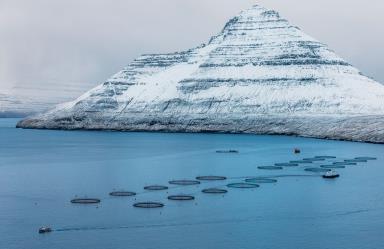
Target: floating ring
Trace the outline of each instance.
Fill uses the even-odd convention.
[[[275,163],[275,166],[290,167],[294,167],[300,165],[297,163]]]
[[[96,204],[101,202],[101,200],[96,198],[75,198],[77,199],[73,199],[72,198],[71,203],[78,204]]]
[[[250,183],[275,183],[278,181],[275,179],[269,178],[257,177],[255,178],[250,178],[245,180],[245,182]]]
[[[173,180],[168,182],[170,183],[168,184],[177,185],[195,185],[200,184],[200,181],[194,180]]]
[[[232,184],[228,184],[227,187],[232,188],[250,189],[251,188],[258,188],[259,186],[258,184],[250,183],[230,183]]]
[[[145,186],[144,188],[145,190],[156,191],[165,190],[169,188],[166,186],[156,185],[152,185],[150,186]]]
[[[316,172],[328,172],[329,170],[330,169],[322,168],[306,168],[305,171]]]
[[[343,165],[322,165],[319,167],[327,169],[341,169],[347,167]]]
[[[258,169],[267,170],[281,170],[284,168],[280,166],[258,166]]]
[[[357,157],[354,159],[361,160],[377,160],[377,158],[375,157]]]
[[[210,188],[206,189],[203,189],[202,191],[203,193],[212,194],[223,194],[228,192],[228,191],[224,189],[214,188]]]
[[[196,177],[197,180],[212,181],[222,180],[226,180],[227,178],[223,176],[200,176]]]
[[[195,198],[194,196],[188,195],[173,195],[166,197],[170,200],[181,201],[185,201],[194,200]]]
[[[164,207],[164,204],[163,203],[155,202],[141,202],[133,204],[134,207],[141,208],[159,208]]]
[[[125,191],[112,191],[114,192],[110,192],[109,195],[119,197],[133,196],[137,194],[135,192]]]

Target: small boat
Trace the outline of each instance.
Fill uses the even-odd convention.
[[[330,170],[326,172],[323,176],[323,178],[330,178],[328,179],[336,178],[340,176],[335,170]]]
[[[49,227],[41,227],[40,229],[39,227],[39,232],[40,234],[45,233],[53,232],[51,231],[53,230]]]
[[[295,148],[294,151],[295,154],[297,154],[301,153],[301,150],[299,148]]]

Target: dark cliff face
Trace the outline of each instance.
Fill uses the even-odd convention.
[[[19,123],[19,127],[34,128],[89,129],[148,130],[175,131],[203,131],[293,134],[323,137],[381,142],[381,130],[375,125],[380,125],[381,117],[384,113],[384,86],[364,76],[355,68],[338,56],[325,45],[310,37],[284,19],[276,12],[255,6],[230,20],[219,34],[211,38],[207,44],[182,52],[163,54],[148,54],[140,57],[99,86],[91,90],[75,101],[60,105],[50,111],[25,120]],[[309,128],[313,121],[320,122],[319,116],[328,120],[316,132],[300,131],[300,125]],[[351,127],[357,127],[361,124],[368,125],[365,117],[375,115],[375,121],[359,134],[351,134]],[[343,126],[347,132],[341,136]],[[370,138],[366,137],[366,132],[371,133]]]

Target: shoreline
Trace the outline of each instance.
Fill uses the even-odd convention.
[[[17,123],[16,128],[31,129],[68,130],[106,131],[129,132],[149,132],[172,133],[202,133],[225,134],[244,134],[267,135],[281,135],[332,140],[384,144],[384,116],[365,116],[339,117],[301,117],[297,116],[293,117],[249,117],[233,119],[210,119],[209,117],[196,119],[187,116],[158,118],[152,117],[136,117],[136,118],[105,121],[111,119],[105,117],[89,118],[78,121],[70,117],[58,119],[49,119],[45,120],[32,118],[23,119]]]

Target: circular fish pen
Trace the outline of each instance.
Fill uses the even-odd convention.
[[[293,167],[298,166],[300,165],[297,163],[275,163],[275,166],[289,167]]]
[[[359,159],[347,159],[343,161],[345,162],[360,163],[364,163],[369,162],[367,160]]]
[[[164,207],[164,204],[159,202],[137,202],[139,203],[134,203],[133,206],[137,208],[160,208]]]
[[[280,166],[258,166],[258,169],[265,170],[281,170],[284,168]]]
[[[325,158],[305,158],[302,160],[307,161],[313,161],[311,162],[320,161],[325,161]]]
[[[357,157],[353,159],[362,160],[368,160],[366,161],[373,160],[377,160],[377,158],[375,157]]]
[[[349,166],[353,165],[357,165],[357,163],[353,162],[333,162],[333,165]]]
[[[226,187],[232,188],[247,189],[254,188],[258,188],[259,186],[258,184],[250,183],[231,183],[226,185],[228,186]]]
[[[114,191],[109,193],[110,196],[121,197],[127,197],[136,195],[136,193],[135,192],[125,191]]]
[[[319,167],[326,169],[341,169],[347,167],[343,165],[322,165]]]
[[[328,172],[329,170],[330,169],[322,168],[305,168],[304,170],[306,171],[320,173]]]
[[[96,198],[76,198],[71,200],[71,203],[76,204],[97,204],[101,202],[101,200]]]
[[[227,190],[218,188],[210,188],[206,189],[203,189],[202,192],[208,194],[224,194],[228,192]]]
[[[195,185],[200,184],[200,181],[194,180],[173,180],[168,182],[170,183],[168,184],[177,185],[181,185],[185,186],[190,185]]]
[[[216,150],[216,153],[240,153],[238,152],[240,151],[231,149],[229,150]]]
[[[338,157],[334,156],[316,156],[313,158],[326,159],[334,159]]]
[[[294,161],[290,161],[290,163],[299,164],[303,164],[312,163],[312,161],[304,160],[292,160]]]
[[[213,181],[226,180],[227,178],[228,177],[220,176],[200,176],[196,177],[197,180],[208,181]]]
[[[168,187],[167,186],[157,185],[153,185],[149,186],[145,186],[144,189],[146,190],[155,191],[159,191],[168,189]]]
[[[250,178],[245,180],[245,182],[250,183],[262,184],[263,183],[275,183],[278,181],[275,179],[269,178],[257,177],[255,178]]]
[[[194,196],[188,195],[173,195],[166,197],[170,200],[179,201],[187,201],[194,200],[195,198]]]

